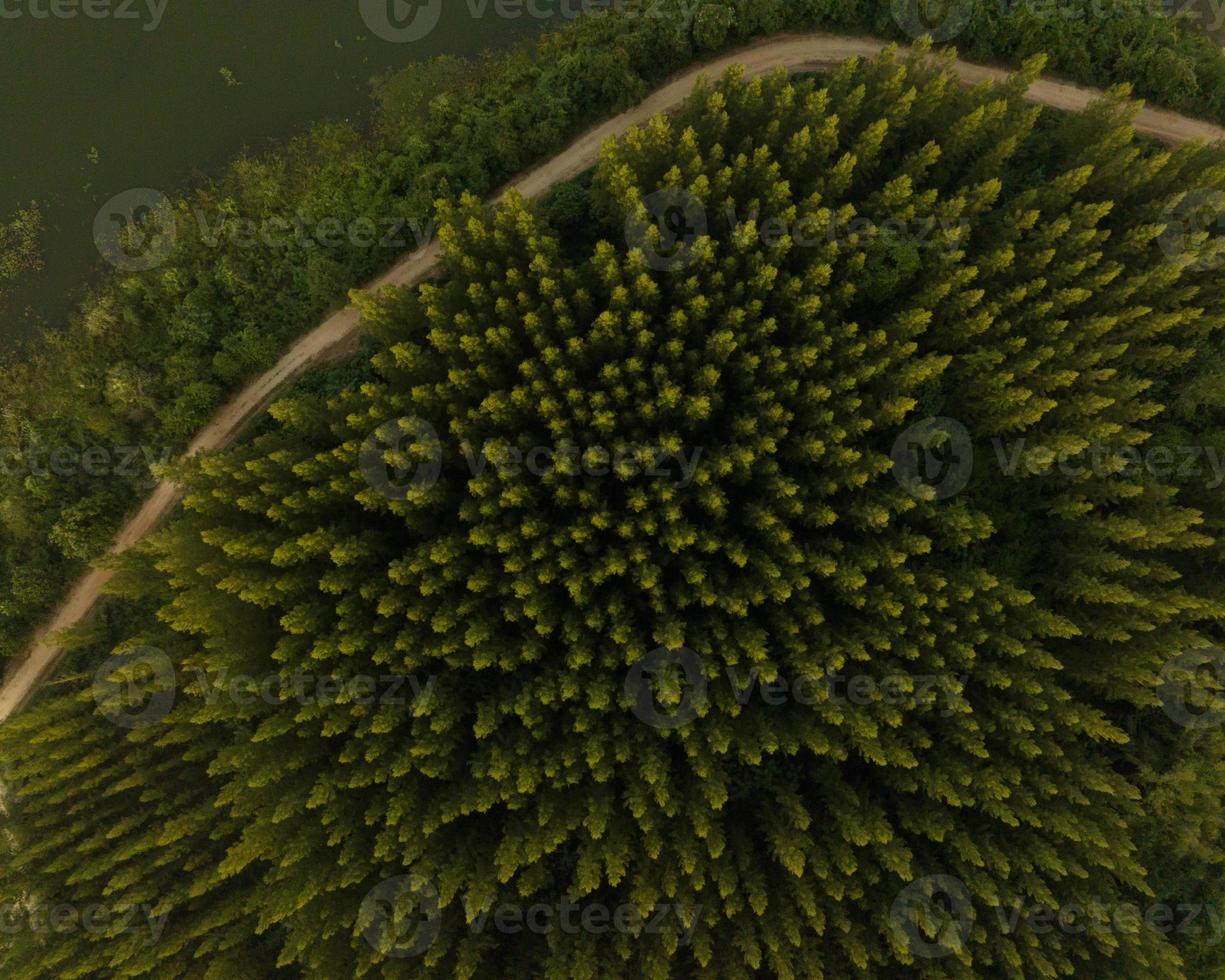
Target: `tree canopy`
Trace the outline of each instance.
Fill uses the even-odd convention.
[[[146,724],[117,728],[106,682],[54,691],[0,732],[17,781],[10,894],[168,913],[161,942],[136,933],[0,936],[7,975],[177,975],[685,977],[1184,975],[1184,940],[1150,928],[1036,932],[1013,909],[1149,903],[1180,894],[1178,861],[1219,864],[1221,826],[1189,776],[1222,755],[1218,732],[1176,717],[1160,694],[1171,660],[1220,641],[1222,500],[1202,471],[1122,463],[1155,447],[1222,452],[1220,362],[1225,156],[1201,145],[1159,150],[1136,140],[1121,96],[1078,118],[1053,120],[1021,98],[1040,61],[1004,85],[962,89],[944,61],[924,53],[848,63],[824,79],[726,77],[700,88],[682,110],[607,144],[595,174],[542,203],[440,203],[445,275],[437,283],[363,300],[364,319],[381,344],[371,382],[277,403],[273,426],[247,445],[182,466],[187,514],[126,568],[118,588],[160,604],[160,625],[133,632],[126,659],[171,666],[176,696]],[[510,929],[489,924],[499,909],[570,904],[628,912],[624,928]],[[1155,820],[1198,820],[1202,840],[1172,844],[1155,874]],[[276,697],[225,687],[236,676],[275,680]]]

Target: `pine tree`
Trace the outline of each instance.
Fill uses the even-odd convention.
[[[159,639],[188,683],[161,725],[118,736],[91,710],[88,690],[52,699],[0,738],[27,773],[50,751],[64,766],[22,791],[42,843],[5,878],[25,894],[156,895],[177,924],[174,943],[155,953],[84,940],[71,953],[79,969],[195,976],[196,957],[275,949],[277,966],[309,976],[738,977],[1184,975],[1177,946],[1155,929],[1038,933],[1015,918],[1017,908],[1152,902],[1158,885],[1140,845],[1159,806],[1169,820],[1194,805],[1217,838],[1220,823],[1187,788],[1188,773],[1220,740],[1193,739],[1161,711],[1157,682],[1172,656],[1220,638],[1220,497],[1184,475],[1057,465],[1061,457],[1221,439],[1217,357],[1225,294],[1209,267],[1223,240],[1209,228],[1172,259],[1161,239],[1187,190],[1225,185],[1218,149],[1153,150],[1136,142],[1121,92],[1079,121],[1051,122],[1021,98],[1038,61],[1005,85],[962,90],[939,59],[888,55],[814,79],[728,77],[700,88],[684,109],[607,145],[591,185],[603,239],[579,251],[528,201],[440,205],[446,276],[418,289],[363,299],[364,322],[381,342],[376,380],[333,396],[293,396],[273,409],[274,427],[247,445],[184,465],[187,513],[149,549],[164,601]],[[487,917],[506,904],[555,906],[561,901],[673,913],[629,932],[498,932]],[[337,682],[333,696],[283,700],[211,695],[207,678],[277,676],[286,687],[302,671]],[[914,480],[896,454],[911,439],[962,473],[961,493]],[[431,921],[408,959],[370,896]],[[848,697],[836,683],[899,678],[897,696]],[[396,702],[361,697],[370,679],[414,678]],[[819,680],[778,704],[743,685]],[[1015,472],[1001,470],[992,439],[1022,446]],[[49,955],[19,936],[8,945],[17,964]],[[388,897],[382,885],[404,875],[417,884]],[[936,892],[953,901],[955,929],[937,907]],[[87,809],[99,786],[110,787],[107,807]]]

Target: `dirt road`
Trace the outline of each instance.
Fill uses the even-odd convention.
[[[558,155],[513,181],[495,199],[514,187],[528,198],[538,197],[556,183],[578,176],[596,163],[602,143],[659,114],[675,109],[691,92],[700,75],[717,75],[731,65],[742,64],[750,77],[782,67],[794,72],[832,67],[853,56],[872,57],[887,45],[875,39],[816,34],[773,38],[684,72],[657,90],[641,104],[583,134]],[[358,313],[350,306],[334,314],[294,344],[271,370],[251,382],[202,429],[187,450],[188,454],[225,447],[234,441],[247,421],[268,407],[278,393],[313,366],[344,359],[356,349],[359,335]],[[47,625],[40,631],[24,659],[11,670],[0,693],[0,723],[20,707],[54,669],[63,653],[54,641],[56,633],[79,624],[99,602],[111,573],[94,569],[81,578]],[[111,551],[119,554],[161,526],[179,502],[182,493],[173,483],[163,482],[119,532]],[[1224,128],[1162,110],[1144,108],[1136,118],[1137,131],[1170,142],[1225,139]],[[1043,77],[1028,89],[1026,100],[1063,110],[1082,111],[1102,92]],[[373,290],[386,285],[414,285],[425,280],[437,267],[440,253],[436,241],[410,254],[365,288]],[[1007,71],[957,60],[954,68],[966,85],[1007,78]]]

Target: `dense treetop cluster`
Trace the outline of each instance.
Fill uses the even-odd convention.
[[[1171,660],[1220,639],[1222,503],[1202,475],[1116,462],[1151,446],[1225,448],[1220,430],[1221,235],[1225,157],[1199,146],[1157,150],[1136,140],[1119,98],[1075,119],[1052,119],[1020,98],[1038,62],[1005,85],[963,90],[940,59],[887,56],[812,80],[726,78],[700,88],[684,109],[608,144],[595,174],[535,205],[513,198],[493,209],[470,197],[440,205],[446,274],[434,284],[363,301],[378,346],[374,379],[333,394],[288,397],[255,441],[184,467],[187,514],[123,568],[119,592],[160,612],[115,652],[172,668],[149,683],[164,709],[134,727],[117,727],[112,674],[139,683],[133,664],[59,686],[0,733],[17,793],[6,831],[18,845],[2,881],[7,894],[167,914],[158,943],[135,930],[0,936],[6,975],[286,976],[898,976],[1183,976],[1188,940],[1149,929],[1037,933],[1009,918],[1012,908],[1179,897],[1220,857],[1220,814],[1203,800],[1221,738],[1180,724],[1158,695]],[[565,903],[639,910],[636,928],[502,933],[486,917],[503,906]],[[933,485],[902,462],[914,443],[959,471],[959,486]],[[901,680],[891,696],[845,697],[834,684],[793,682],[849,676]],[[937,889],[953,900],[954,928],[908,903]],[[411,945],[379,902],[422,920]],[[1103,466],[1054,466],[1105,446]],[[265,681],[273,696],[233,690],[239,675]],[[1202,831],[1195,841],[1165,839],[1179,820]],[[793,684],[781,700],[745,686]],[[992,445],[1021,446],[1010,471]]]

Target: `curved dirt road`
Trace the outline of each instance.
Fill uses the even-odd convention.
[[[577,176],[595,164],[603,142],[678,106],[690,94],[700,75],[717,75],[734,64],[742,64],[748,77],[782,67],[794,72],[832,67],[852,57],[872,57],[888,45],[876,39],[816,34],[776,37],[686,71],[661,87],[636,107],[586,132],[551,160],[517,178],[494,199],[515,188],[527,198],[538,197],[556,183]],[[297,341],[272,369],[249,384],[216,414],[189,446],[187,454],[224,447],[233,442],[250,418],[266,408],[282,389],[312,367],[344,358],[356,349],[359,335],[358,313],[349,306],[327,318],[321,325]],[[78,624],[95,608],[112,573],[97,568],[82,577],[31,646],[25,658],[12,669],[0,694],[0,723],[20,707],[54,669],[63,651],[54,643],[55,634]],[[1138,132],[1169,142],[1202,139],[1209,142],[1225,139],[1225,128],[1162,110],[1144,107],[1134,122]],[[182,492],[171,482],[162,482],[118,534],[110,553],[119,554],[160,526],[178,504]],[[1033,83],[1025,96],[1028,101],[1059,109],[1081,112],[1103,92],[1043,77]],[[419,284],[437,268],[440,254],[436,241],[406,256],[365,289]],[[1007,78],[1009,71],[957,60],[955,70],[966,85]]]

